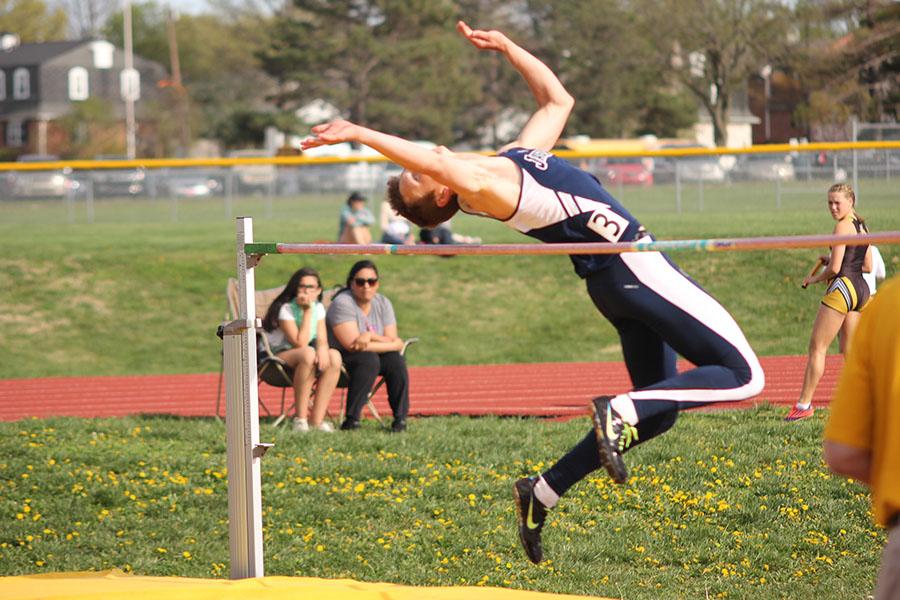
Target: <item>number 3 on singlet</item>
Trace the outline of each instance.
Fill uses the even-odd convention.
[[[629,224],[628,219],[614,212],[609,205],[602,203],[592,201],[591,206],[594,210],[587,223],[588,227],[602,237],[612,243],[618,242],[624,233]]]
[[[615,212],[608,204],[562,192],[556,193],[567,215],[571,216],[591,213],[586,226],[609,242],[614,243],[619,241],[629,225],[629,219]]]

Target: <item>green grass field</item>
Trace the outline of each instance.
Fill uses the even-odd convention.
[[[378,432],[370,422],[357,434],[293,434],[285,428],[263,432],[276,446],[263,461],[263,496],[266,573],[430,585],[481,585],[637,599],[672,598],[864,598],[872,589],[884,534],[872,527],[867,495],[861,487],[830,474],[820,460],[822,414],[808,422],[785,425],[778,410],[685,414],[663,442],[653,441],[629,454],[632,481],[616,487],[601,472],[575,486],[552,513],[544,534],[547,561],[536,567],[527,561],[517,542],[511,483],[524,474],[537,473],[584,435],[588,421],[446,417],[415,420],[407,436]],[[141,574],[201,577],[228,577],[228,541],[224,430],[216,421],[145,417],[101,420],[57,419],[0,423],[0,575],[119,568]]]
[[[787,427],[773,408],[753,411],[684,415],[671,433],[629,454],[633,480],[615,488],[600,473],[571,490],[544,531],[549,562],[536,567],[526,561],[517,544],[510,486],[522,474],[539,472],[584,435],[586,420],[432,418],[416,420],[407,436],[388,436],[367,423],[360,435],[295,435],[283,429],[264,432],[277,446],[262,463],[267,574],[352,578],[424,585],[484,585],[629,598],[864,598],[872,589],[884,534],[872,526],[865,489],[829,474],[820,459],[824,415]],[[221,346],[213,331],[225,313],[224,281],[235,272],[234,228],[220,201],[182,205],[114,201],[94,206],[95,223],[86,224],[79,206],[71,225],[64,204],[0,202],[0,377],[211,372],[218,368]],[[224,428],[212,420],[144,417],[121,419],[55,419],[0,423],[0,575],[117,567],[140,574],[228,577]],[[384,291],[396,304],[402,334],[423,338],[409,356],[413,365],[620,360],[615,331],[596,313],[566,257],[512,257],[379,257]],[[819,252],[815,249],[715,254],[677,253],[673,257],[735,315],[759,354],[803,354],[821,290],[800,290],[799,282]],[[823,194],[800,188],[777,207],[764,186],[705,186],[700,207],[699,189],[685,188],[681,214],[675,213],[671,189],[626,190],[625,202],[660,239],[827,233],[832,226]],[[340,197],[305,197],[238,202],[232,214],[253,214],[258,241],[307,241],[333,238]],[[341,282],[354,258],[268,256],[256,271],[259,287],[278,286],[303,263],[319,267],[327,284]],[[890,182],[864,182],[864,213],[874,231],[900,230],[897,192]],[[454,221],[455,229],[498,244],[525,240],[498,223],[461,216]],[[884,247],[889,274],[900,264],[898,247]]]

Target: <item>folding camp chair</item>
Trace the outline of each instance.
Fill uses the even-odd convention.
[[[266,336],[258,333],[257,339],[262,341],[267,354],[257,362],[257,374],[258,382],[264,382],[275,387],[282,387],[281,408],[277,422],[280,423],[286,417],[286,393],[288,389],[293,387],[293,370],[282,360],[273,354],[267,340]],[[238,283],[236,278],[229,278],[226,285],[226,294],[228,310],[224,320],[234,320],[238,318]],[[255,291],[255,301],[257,315],[264,316],[268,308],[285,286]],[[224,371],[224,357],[220,368],[219,385],[217,393],[216,416],[220,417],[223,375]],[[260,397],[259,403],[268,417],[274,416]]]

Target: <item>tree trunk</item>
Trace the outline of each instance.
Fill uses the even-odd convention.
[[[727,146],[728,138],[728,113],[730,105],[729,99],[730,90],[719,88],[716,100],[712,105],[711,115],[713,128],[714,143],[717,147],[722,146]]]

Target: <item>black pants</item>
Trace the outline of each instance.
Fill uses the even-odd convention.
[[[621,255],[605,270],[589,275],[586,280],[588,292],[596,307],[615,327],[619,333],[626,365],[634,388],[630,393],[638,418],[638,443],[643,443],[665,432],[673,426],[680,410],[701,406],[714,402],[743,400],[761,392],[765,381],[762,368],[739,327],[725,309],[664,255],[648,252]],[[560,495],[601,465],[595,435],[591,428],[581,441],[543,475],[550,487]],[[695,368],[679,373],[676,368],[676,352],[694,364]]]
[[[358,421],[370,391],[379,375],[384,376],[390,406],[393,413],[395,422],[402,422],[406,420],[409,409],[409,377],[404,357],[397,351],[378,354],[373,352],[341,352],[343,361],[349,375],[348,394],[347,419]]]

